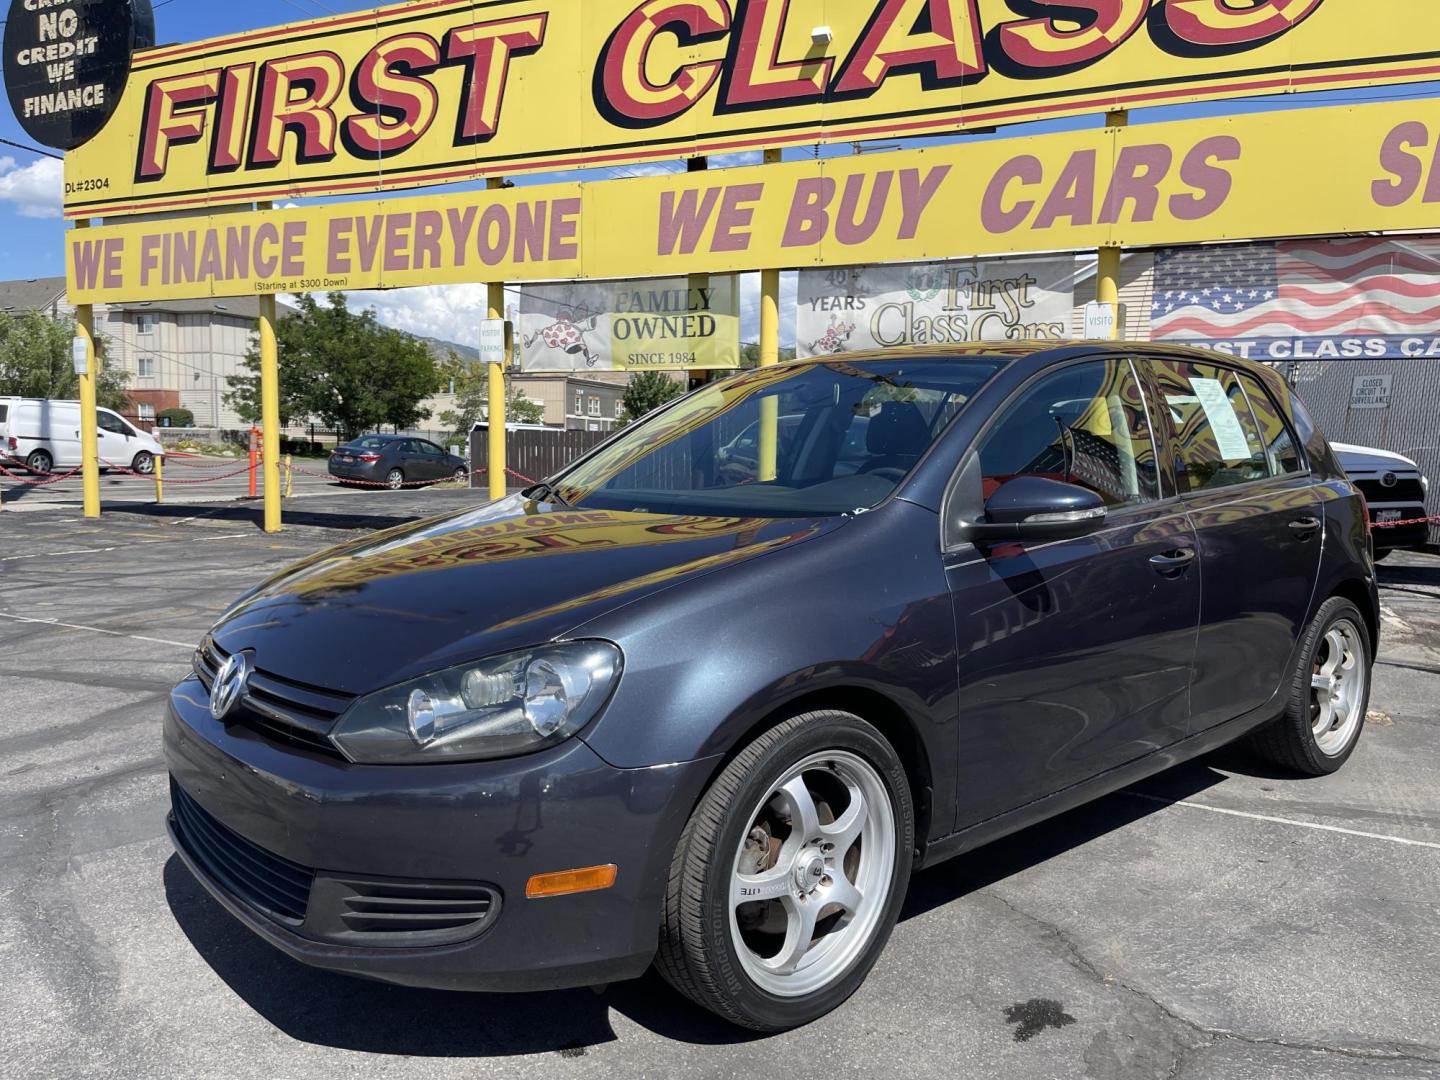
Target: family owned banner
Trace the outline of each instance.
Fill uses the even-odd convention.
[[[521,291],[518,326],[523,371],[575,371],[729,369],[739,367],[739,306],[737,278],[731,274],[628,282],[579,282],[525,286]]]
[[[1037,259],[979,259],[950,262],[801,271],[798,284],[796,328],[797,355],[810,357],[886,346],[1069,338],[1074,296],[1075,259],[1068,257]]]

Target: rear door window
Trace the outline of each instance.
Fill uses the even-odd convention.
[[[1161,403],[1175,434],[1182,472],[1181,487],[1193,492],[1215,489],[1265,479],[1272,475],[1270,460],[1248,398],[1235,370],[1204,362],[1173,360],[1150,361],[1161,393]]]
[[[4,404],[0,404],[0,425],[6,422],[8,418],[8,405]]]
[[[1145,503],[1161,498],[1156,456],[1140,387],[1128,360],[1114,359],[1080,363],[1043,375],[1015,400],[984,438],[979,451],[984,498],[988,499],[1003,483],[1018,476],[1038,476],[1085,487],[1099,494],[1110,508]]]
[[[1278,476],[1306,472],[1298,447],[1296,438],[1287,420],[1259,379],[1246,372],[1236,372],[1237,376],[1246,394],[1264,444],[1271,473]]]

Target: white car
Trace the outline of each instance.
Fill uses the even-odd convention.
[[[1429,538],[1429,525],[1420,520],[1427,516],[1426,502],[1429,483],[1414,460],[1392,451],[1336,442],[1331,445],[1351,481],[1359,488],[1366,500],[1370,516],[1377,561],[1396,549],[1424,549]],[[1418,523],[1396,526],[1390,524],[1401,521]]]
[[[0,396],[0,460],[12,466],[19,464],[38,475],[77,468],[82,462],[79,402]],[[100,407],[97,411],[97,447],[101,468],[120,467],[144,474],[153,473],[157,459],[163,459],[165,450],[153,436],[134,427],[118,414]]]

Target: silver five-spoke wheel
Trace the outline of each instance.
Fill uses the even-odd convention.
[[[1362,637],[1356,626],[1346,618],[1328,627],[1315,657],[1312,678],[1312,728],[1316,743],[1321,752],[1331,756],[1339,754],[1349,746],[1356,728],[1363,720],[1368,674]]]
[[[896,858],[894,810],[885,784],[870,763],[847,751],[813,753],[789,769],[754,809],[733,861],[729,907],[730,930],[735,951],[746,973],[759,987],[779,997],[813,993],[843,975],[864,949],[887,907]]]

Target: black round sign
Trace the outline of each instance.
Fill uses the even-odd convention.
[[[130,72],[133,49],[154,44],[154,24],[151,0],[11,0],[4,36],[4,77],[9,101],[19,123],[36,143],[68,151],[85,143],[101,130],[116,109]]]

